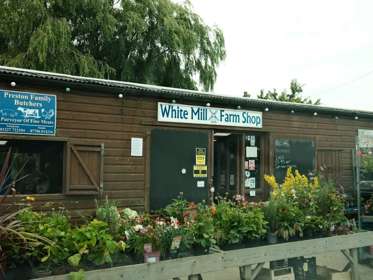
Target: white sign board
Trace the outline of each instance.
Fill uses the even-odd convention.
[[[140,157],[143,156],[143,139],[141,138],[137,138],[133,137],[132,139],[131,137],[131,156],[136,156]]]
[[[238,110],[225,108],[207,107],[187,105],[182,104],[166,103],[158,102],[158,121],[163,122],[185,123],[228,126],[262,128],[262,112],[242,110]]]

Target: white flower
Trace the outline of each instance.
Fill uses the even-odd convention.
[[[132,220],[138,217],[138,213],[136,211],[129,208],[126,208],[123,210],[123,214],[127,217]]]
[[[179,227],[179,222],[177,218],[172,217],[170,218],[171,222],[171,226],[176,229]]]
[[[140,224],[138,224],[134,226],[134,230],[137,232],[142,230],[143,228],[144,227]]]

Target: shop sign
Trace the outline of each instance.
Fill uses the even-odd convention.
[[[196,124],[216,125],[258,128],[262,128],[262,112],[243,110],[238,110],[225,108],[207,107],[187,105],[182,104],[166,103],[158,102],[158,121],[163,122],[185,123]]]
[[[56,114],[57,110],[56,105],[56,95],[41,94],[13,91],[0,90],[0,133],[15,134],[44,135],[55,135],[56,127]]]

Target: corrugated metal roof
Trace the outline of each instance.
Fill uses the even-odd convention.
[[[271,110],[282,110],[300,112],[306,112],[322,114],[329,114],[335,116],[342,115],[352,117],[362,117],[373,118],[373,112],[368,111],[345,109],[317,105],[301,104],[286,102],[281,102],[242,97],[233,97],[191,90],[166,87],[144,84],[135,83],[78,76],[49,72],[10,67],[0,66],[0,76],[8,78],[29,78],[59,82],[64,84],[69,87],[78,86],[98,86],[106,88],[110,91],[127,93],[131,95],[146,96],[158,98],[165,98],[174,99],[178,102],[187,101],[210,102],[212,106],[216,105],[237,106],[252,108],[263,110],[268,107]]]

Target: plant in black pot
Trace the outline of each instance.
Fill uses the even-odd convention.
[[[277,243],[277,236],[279,228],[279,218],[278,214],[279,208],[279,204],[277,200],[276,199],[272,199],[270,200],[269,200],[264,208],[264,212],[265,218],[268,223],[267,225],[268,229],[267,234],[267,240],[269,244],[273,244]]]

